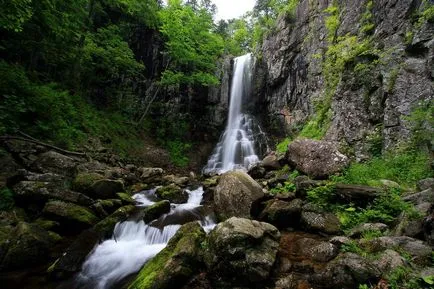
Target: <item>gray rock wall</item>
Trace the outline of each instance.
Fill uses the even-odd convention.
[[[356,58],[354,62],[346,65],[332,99],[328,129],[324,139],[343,142],[354,148],[356,156],[362,159],[369,156],[369,139],[375,134],[382,138],[383,149],[393,148],[404,140],[409,139],[411,132],[407,117],[416,106],[424,101],[433,101],[434,89],[434,24],[427,22],[418,24],[418,18],[425,5],[419,0],[373,0],[370,12],[373,29],[364,35],[362,31],[364,18],[370,0],[338,0],[340,22],[336,36],[358,36],[360,40],[370,39],[374,54]],[[330,0],[302,0],[293,16],[280,16],[277,22],[277,27],[264,41],[260,52],[262,56],[257,71],[264,71],[256,74],[257,83],[263,83],[260,90],[263,94],[268,130],[275,135],[285,135],[302,127],[316,112],[316,103],[324,101],[326,85],[323,68],[323,63],[329,46],[325,21],[328,14],[324,10],[333,2]],[[356,63],[372,62],[376,63],[363,74],[353,73]]]

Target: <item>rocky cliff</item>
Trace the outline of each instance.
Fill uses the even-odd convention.
[[[281,15],[277,22],[277,27],[266,37],[258,54],[260,55],[256,71],[256,82],[266,108],[267,125],[271,133],[282,136],[282,126],[285,134],[301,130],[305,136],[330,140],[337,140],[353,148],[356,156],[362,159],[369,157],[374,149],[390,149],[409,139],[412,133],[412,123],[409,119],[413,111],[432,106],[434,91],[434,25],[431,19],[427,17],[428,1],[414,0],[349,0],[345,1],[317,0],[302,0],[293,14]]]

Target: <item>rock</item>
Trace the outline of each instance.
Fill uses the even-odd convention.
[[[261,164],[265,169],[270,170],[279,170],[281,167],[278,158],[276,154],[273,153],[268,155],[262,160]]]
[[[79,174],[82,173],[103,173],[108,167],[108,165],[95,160],[91,161],[82,163],[77,166],[77,171]]]
[[[145,168],[141,167],[143,168],[138,168],[137,170],[138,174],[139,172],[140,180],[145,183],[150,183],[155,182],[162,179],[162,176],[164,172],[164,170],[160,168]]]
[[[174,184],[180,186],[185,186],[189,182],[189,178],[187,177],[181,177],[173,175],[168,175],[163,177],[163,181],[169,184],[173,183]]]
[[[425,216],[427,216],[432,207],[432,204],[427,202],[428,203],[422,203],[414,207],[417,214],[416,216],[410,216],[408,213],[404,212],[401,213],[398,219],[398,223],[392,232],[393,236],[407,236],[420,239],[424,239],[424,234],[423,227]]]
[[[101,204],[101,205],[104,210],[105,211],[110,214],[117,210],[119,208],[123,205],[122,201],[118,199],[107,199],[105,200],[98,200],[98,203]],[[133,203],[128,203],[131,204]]]
[[[135,201],[129,194],[120,192],[119,193],[115,193],[119,201],[120,200],[122,204],[127,205],[134,204],[135,202]]]
[[[272,268],[276,259],[277,250],[279,246],[280,233],[275,227],[269,224],[241,218],[232,217],[224,222],[218,224],[214,230],[210,233],[208,241],[208,247],[205,260],[210,273],[215,278],[220,278],[228,282],[233,286],[240,285],[248,286],[254,284],[256,288],[269,277]]]
[[[205,238],[205,233],[197,222],[192,222],[182,226],[164,249],[148,262],[144,266],[128,288],[131,289],[146,289],[157,288],[161,289],[182,288],[201,268],[202,260],[201,245]]]
[[[135,206],[125,206],[120,208],[115,212],[96,224],[95,226],[80,233],[74,240],[74,241],[63,253],[60,258],[55,261],[48,269],[49,276],[53,279],[66,279],[70,277],[81,270],[82,265],[88,255],[99,241],[109,238],[113,234],[115,226],[118,222],[126,221],[135,210]]]
[[[292,273],[288,275],[284,277],[283,277],[276,281],[274,289],[295,289],[314,288],[310,285],[306,279],[309,277],[305,276],[300,276],[297,274]]]
[[[68,176],[74,175],[76,171],[77,161],[72,158],[56,152],[54,151],[49,151],[42,154],[35,160],[31,166],[33,170],[44,173],[53,173]]]
[[[310,238],[301,238],[296,241],[298,248],[300,248],[300,254],[305,255],[303,257],[313,261],[318,262],[324,263],[329,261],[336,257],[339,253],[338,247],[329,242],[325,242],[317,240]]]
[[[261,199],[264,195],[263,191],[259,184],[248,175],[241,171],[232,171],[221,176],[214,195],[214,203],[216,212],[221,220],[224,220],[233,216],[249,218],[252,210],[254,207],[256,202]]]
[[[274,199],[267,202],[267,206],[262,212],[259,217],[260,220],[266,222],[270,223],[280,228],[293,227],[297,225],[299,221],[302,207],[303,203],[302,200],[298,199],[293,200],[290,202],[283,201]]]
[[[423,231],[425,239],[431,246],[434,246],[434,212],[424,218],[422,226],[423,226]]]
[[[92,191],[92,186],[95,182],[99,180],[104,179],[104,176],[98,173],[92,172],[82,172],[78,174],[77,174],[72,183],[72,188],[77,191],[79,192],[86,193],[91,193]]]
[[[178,186],[174,184],[170,184],[170,185],[162,187],[157,188],[156,193],[157,196],[162,199],[167,200],[173,203],[179,204],[186,203],[188,199],[188,194],[182,189]]]
[[[124,184],[122,180],[121,180],[102,179],[97,181],[92,184],[91,189],[93,195],[98,198],[105,199],[116,198],[116,193],[122,192],[125,191]]]
[[[428,189],[430,189],[434,190],[434,178],[426,178],[428,179],[423,179],[417,182],[417,189],[420,191],[424,191]]]
[[[395,251],[390,249],[385,250],[374,263],[376,267],[380,270],[383,275],[385,275],[396,269],[396,268],[405,266],[405,261],[401,255]]]
[[[301,216],[301,221],[300,219],[301,224],[308,232],[317,233],[323,233],[331,235],[340,233],[340,222],[338,218],[334,214],[330,213],[323,213],[307,211],[302,211]]]
[[[363,234],[367,232],[374,231],[384,233],[388,228],[389,227],[385,224],[381,223],[364,223],[354,228],[349,232],[348,236],[352,238],[360,238]]]
[[[388,249],[394,250],[398,248],[405,251],[413,257],[413,262],[420,264],[425,264],[430,261],[432,251],[431,247],[420,240],[404,236],[397,237],[380,237],[368,240],[363,239],[359,241],[359,245],[369,251],[373,253],[382,251]]]
[[[41,217],[37,219],[33,222],[33,223],[37,225],[43,229],[46,230],[53,230],[57,229],[60,225],[59,222],[58,222]]]
[[[46,216],[60,222],[61,224],[61,228],[66,230],[68,232],[76,232],[90,227],[98,222],[100,220],[89,209],[70,203],[59,201],[48,201],[45,205],[43,212]]]
[[[429,188],[425,190],[417,193],[406,196],[402,198],[405,201],[410,202],[416,205],[427,202],[434,203],[434,189],[430,188]]]
[[[148,223],[153,220],[157,219],[162,215],[167,213],[170,212],[171,206],[169,201],[168,200],[164,200],[156,203],[148,207],[147,207],[143,210],[144,214],[143,220],[147,223]]]
[[[218,180],[219,180],[219,176],[213,176],[215,177],[208,178],[203,181],[202,184],[204,188],[204,189],[208,189],[208,188],[217,186]]]
[[[294,141],[288,145],[287,155],[289,163],[295,167],[299,171],[313,178],[325,178],[342,170],[349,164],[349,158],[338,151],[338,144],[331,142],[305,139],[303,140],[298,140]]]
[[[248,173],[252,178],[256,179],[260,179],[265,177],[266,173],[266,169],[259,163],[254,165],[249,169]]]
[[[76,203],[81,205],[90,206],[94,201],[86,195],[76,192],[60,187],[56,183],[37,181],[21,181],[14,186],[13,189],[15,193],[16,200],[18,204],[30,204],[35,202],[39,203],[43,203],[50,199],[54,199],[63,201]]]
[[[23,222],[20,222],[13,231],[10,237],[6,252],[0,266],[2,271],[7,270],[22,269],[31,267],[48,261],[50,257],[50,249],[52,245],[51,237],[48,232],[36,225]]]
[[[338,246],[340,248],[342,245],[350,243],[352,241],[348,238],[343,236],[335,236],[329,240],[329,242],[336,246]]]
[[[367,204],[383,194],[383,190],[379,188],[361,185],[343,184],[335,184],[335,197],[346,202],[353,202],[359,205],[365,206]]]
[[[366,259],[354,253],[342,253],[327,265],[323,272],[320,273],[315,277],[319,283],[324,285],[326,288],[343,289],[351,289],[356,288],[360,284],[370,284],[370,281],[376,280],[380,277],[381,273],[375,265]]]
[[[296,193],[297,197],[305,197],[308,191],[314,188],[325,185],[326,184],[324,181],[312,180],[309,177],[305,176],[297,176],[294,181],[294,182],[296,186]]]

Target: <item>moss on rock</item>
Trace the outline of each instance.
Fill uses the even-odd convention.
[[[161,187],[157,189],[156,193],[159,198],[170,201],[172,203],[178,203],[178,204],[187,202],[188,198],[188,195],[178,186],[174,184],[169,184],[171,185]]]
[[[80,192],[87,193],[91,191],[91,187],[95,182],[104,178],[101,174],[91,172],[88,172],[84,173],[79,173],[75,178],[73,181],[72,186],[73,189]]]
[[[145,223],[147,223],[155,219],[157,219],[162,215],[168,213],[170,210],[170,203],[168,200],[164,200],[156,203],[148,207],[147,207],[143,210],[144,214],[144,218]]]

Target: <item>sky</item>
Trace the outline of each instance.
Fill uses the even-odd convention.
[[[212,0],[216,5],[218,9],[217,15],[216,16],[216,20],[237,18],[245,13],[250,10],[252,10],[255,3],[255,0]]]

